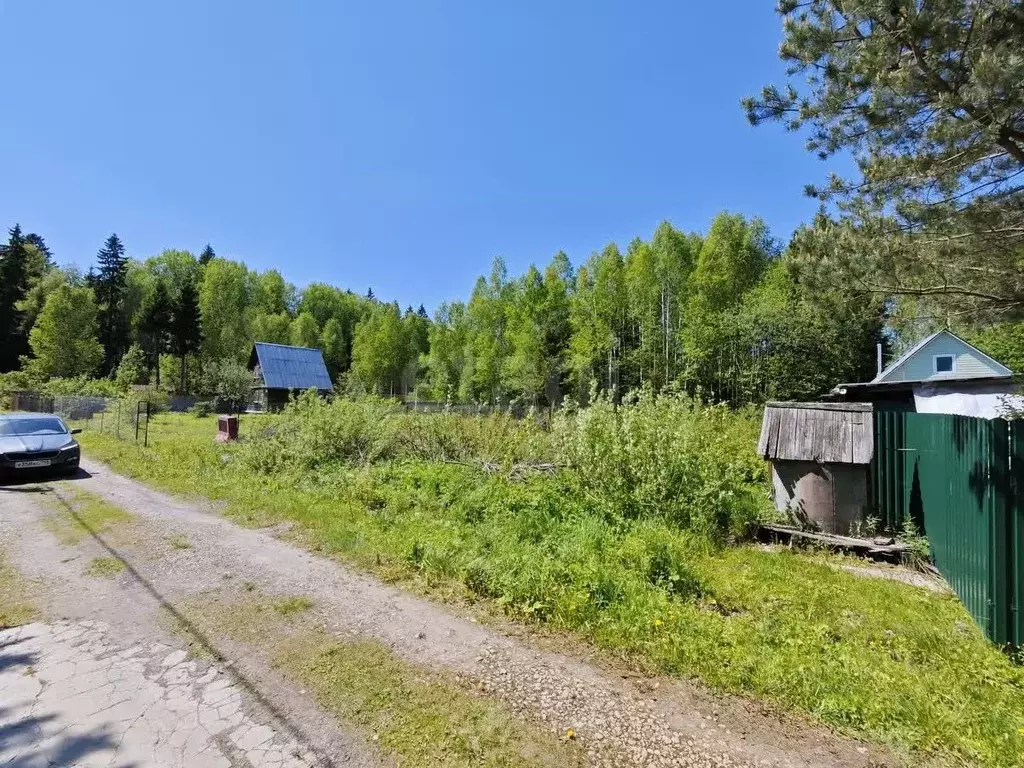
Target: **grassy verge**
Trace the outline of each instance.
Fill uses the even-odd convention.
[[[570,630],[645,669],[698,677],[716,689],[752,695],[785,709],[801,712],[841,730],[925,755],[971,765],[1018,766],[1024,753],[1024,674],[985,639],[957,599],[893,582],[863,579],[831,567],[824,557],[762,551],[749,546],[711,547],[671,522],[652,518],[616,519],[595,512],[587,494],[564,486],[558,476],[534,476],[515,480],[471,466],[405,458],[297,472],[257,473],[239,458],[238,448],[213,444],[214,421],[165,416],[154,421],[149,450],[100,435],[84,435],[87,453],[169,492],[225,500],[228,514],[250,523],[295,520],[310,545],[395,580],[410,580],[440,596],[479,601],[518,619]],[[242,419],[243,433],[263,428],[267,422]]]
[[[82,491],[63,489],[68,498],[69,509],[59,501],[54,503],[58,514],[47,519],[46,526],[62,543],[67,545],[76,544],[94,533],[106,532],[132,520],[131,515],[120,508],[109,503],[97,495]]]
[[[582,752],[575,743],[566,742],[521,720],[496,702],[479,697],[448,676],[405,662],[384,646],[370,641],[342,641],[329,636],[302,619],[313,603],[301,595],[273,601],[254,600],[225,606],[193,605],[189,611],[205,629],[225,635],[262,654],[290,680],[312,691],[319,705],[342,721],[362,728],[368,742],[400,764],[448,766],[570,766],[583,764]]]
[[[18,571],[10,564],[2,550],[0,550],[0,630],[28,623],[36,618],[37,612],[29,600],[24,580]]]

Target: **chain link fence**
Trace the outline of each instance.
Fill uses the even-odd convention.
[[[50,396],[32,392],[15,392],[10,396],[9,409],[15,411],[49,413],[60,416],[71,426],[112,436],[118,439],[133,441],[148,447],[150,420],[156,409],[148,400],[133,398],[112,398],[81,396]]]

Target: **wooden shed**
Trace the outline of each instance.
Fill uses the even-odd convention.
[[[322,395],[330,395],[333,385],[320,349],[256,342],[251,353],[248,367],[254,373],[253,402],[261,410],[273,411],[282,409],[291,397],[309,389],[315,389]]]
[[[872,405],[864,403],[791,403],[775,402],[766,404],[758,448],[759,454],[771,463],[776,507],[781,511],[790,511],[801,521],[829,533],[847,535],[853,524],[864,519],[869,512],[869,468],[874,452],[874,414]]]

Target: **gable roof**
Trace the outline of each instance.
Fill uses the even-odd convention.
[[[892,373],[904,365],[920,351],[936,339],[942,336],[950,337],[969,348],[983,360],[990,364],[997,374],[1008,377],[1014,375],[1010,369],[963,339],[947,330],[941,330],[931,334],[920,341],[887,367],[869,383],[885,383]]]
[[[249,366],[252,370],[258,361],[261,370],[264,386],[269,389],[303,390],[313,388],[323,391],[331,391],[333,386],[320,349],[290,346],[261,342],[256,342],[250,357]]]

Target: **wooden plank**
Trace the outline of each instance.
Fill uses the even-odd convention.
[[[795,460],[800,458],[796,449],[795,443],[798,437],[802,411],[798,410],[781,411],[783,423],[780,429],[780,438],[777,453],[777,457],[784,460]]]
[[[768,407],[780,409],[816,410],[846,412],[865,412],[869,413],[873,411],[873,405],[870,403],[858,403],[854,402],[846,403],[804,402],[773,401],[766,404]]]
[[[843,463],[853,463],[854,453],[854,433],[861,427],[859,425],[845,421],[838,439],[839,443],[839,460]]]
[[[768,449],[772,418],[772,407],[765,407],[763,414],[761,430],[758,443],[757,450],[758,455],[764,458],[769,458],[770,456]]]
[[[820,412],[808,409],[799,412],[802,414],[802,422],[799,440],[798,456],[806,457],[810,460],[815,460],[817,452],[817,443],[816,439],[821,416]]]
[[[877,543],[871,540],[830,534],[807,531],[787,526],[764,524],[760,528],[788,536],[816,541],[844,548],[866,550],[872,552],[897,554],[911,549],[908,544],[897,542],[890,544]]]
[[[874,413],[867,413],[864,418],[864,422],[859,429],[854,431],[852,450],[852,462],[858,464],[867,464],[871,462],[873,458],[874,448]]]
[[[769,450],[772,456],[778,456],[778,433],[782,426],[782,412],[772,410],[772,417],[771,434],[768,439],[769,443]]]

